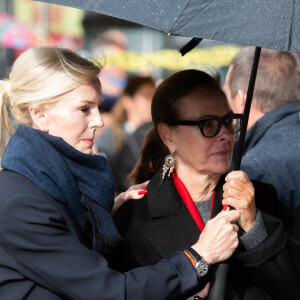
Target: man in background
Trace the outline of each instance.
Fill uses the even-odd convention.
[[[297,56],[291,53],[272,50],[262,49],[260,58],[247,131],[241,169],[245,171],[250,179],[269,183],[276,187],[279,197],[288,207],[295,217],[297,231],[300,232],[300,100],[300,62]],[[231,61],[225,82],[224,89],[234,113],[243,113],[245,104],[254,51],[254,47],[245,47]]]

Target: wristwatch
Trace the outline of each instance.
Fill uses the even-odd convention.
[[[198,279],[206,275],[208,271],[209,267],[208,263],[192,248],[190,247],[186,249],[185,248],[184,252],[191,261],[197,273],[197,275]]]

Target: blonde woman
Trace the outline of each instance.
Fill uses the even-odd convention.
[[[127,198],[139,198],[140,185],[122,194],[113,202],[114,191],[112,174],[105,157],[92,154],[95,130],[104,125],[98,108],[102,101],[101,84],[98,78],[101,67],[69,50],[52,47],[38,47],[26,51],[16,60],[7,79],[0,82],[1,134],[1,146],[0,199],[0,299],[173,299],[180,298],[196,286],[198,274],[190,259],[181,251],[174,254],[155,265],[130,271],[123,274],[112,270],[107,259],[114,250],[120,238],[111,217],[112,209],[116,210]],[[225,259],[231,255],[237,245],[236,224],[222,233],[226,242],[221,248],[221,259]],[[237,220],[239,213],[235,211],[222,214],[225,223],[231,224]],[[8,109],[19,124],[15,133],[8,139],[13,132],[9,117]],[[199,246],[198,241],[193,247],[197,252]]]

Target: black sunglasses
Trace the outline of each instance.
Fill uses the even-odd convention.
[[[241,129],[243,117],[243,114],[231,114],[231,115],[223,117],[224,118],[213,117],[201,120],[195,121],[197,120],[180,120],[172,122],[168,122],[169,125],[178,125],[195,126],[199,126],[201,132],[204,137],[213,137],[217,135],[220,131],[221,130],[221,126],[224,125],[229,131],[232,134],[239,132]]]

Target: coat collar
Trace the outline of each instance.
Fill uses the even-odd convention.
[[[192,245],[196,243],[201,233],[176,189],[171,176],[161,180],[161,172],[158,171],[147,186],[148,191],[146,195],[147,207],[150,218],[143,219],[143,223],[139,225],[138,229],[146,240],[149,247],[152,246],[160,257],[168,257],[175,250],[184,250],[188,245]],[[222,198],[223,192],[222,188],[224,181],[224,176],[222,176],[217,185],[212,214],[212,218],[222,210]]]
[[[148,191],[147,193],[148,203],[150,215],[154,218],[162,217],[167,216],[178,214],[181,206],[184,204],[174,184],[172,177],[165,177],[163,181],[161,178],[161,171],[158,171],[154,176],[149,183],[147,187]],[[222,209],[223,190],[222,188],[224,184],[226,174],[222,175],[217,185],[216,190],[214,202],[212,212],[212,218],[216,216]]]
[[[261,140],[262,136],[268,131],[270,127],[289,116],[295,116],[298,120],[300,111],[300,101],[290,103],[279,107],[267,113],[254,124],[247,132],[244,149],[244,153],[249,149],[253,147],[257,142]]]
[[[148,192],[147,193],[148,202],[150,215],[154,218],[166,216],[173,215],[178,213],[182,204],[180,196],[175,186],[171,177],[165,177],[162,181],[161,176],[161,171],[158,171],[154,176],[149,183],[147,187]]]

